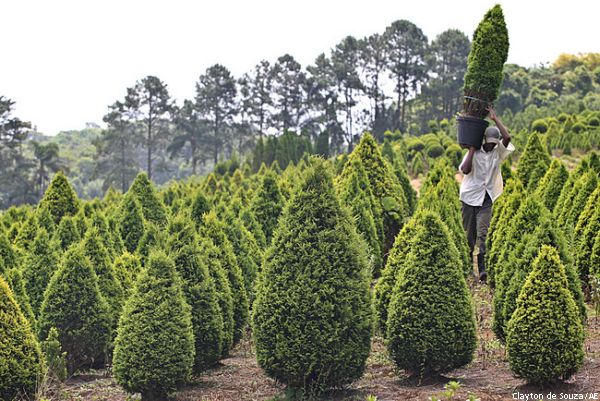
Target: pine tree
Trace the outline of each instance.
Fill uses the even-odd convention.
[[[210,275],[208,267],[204,262],[193,227],[188,219],[179,216],[169,224],[170,239],[171,238],[169,247],[176,269],[183,281],[183,291],[187,302],[191,307],[192,323],[195,341],[194,372],[198,373],[216,363],[221,358],[223,341],[223,317],[219,308],[218,297],[213,279]]]
[[[127,391],[132,393],[140,392],[144,401],[162,401],[190,378],[194,361],[194,335],[192,325],[191,308],[186,302],[173,261],[162,251],[151,253],[147,266],[138,279],[134,292],[125,305],[119,324],[113,359],[113,372],[118,383]]]
[[[58,172],[54,176],[45,192],[43,197],[39,204],[38,208],[47,208],[51,215],[56,225],[58,225],[64,216],[74,216],[79,211],[79,200],[75,191],[67,179],[62,172]]]
[[[118,225],[121,237],[128,252],[133,253],[135,252],[144,233],[144,220],[142,210],[136,198],[133,194],[128,194],[123,197],[120,212],[118,219]]]
[[[557,379],[566,380],[581,367],[584,357],[583,345],[584,333],[574,300],[569,290],[564,268],[556,250],[548,246],[543,246],[533,265],[517,301],[517,307],[508,324],[507,351],[511,369],[517,375],[534,384],[546,384]]]
[[[125,251],[118,257],[114,261],[114,270],[116,279],[122,286],[125,294],[124,299],[125,300],[129,298],[138,274],[141,270],[141,263],[138,256]]]
[[[272,238],[273,232],[276,228],[278,224],[278,220],[284,204],[284,200],[277,182],[277,178],[273,173],[269,172],[264,175],[260,186],[252,200],[251,209],[255,217],[261,226],[266,239],[266,243],[270,244]]]
[[[159,198],[154,187],[154,186],[145,173],[139,173],[132,184],[125,196],[128,196],[130,193],[135,196],[141,207],[145,220],[153,223],[161,227],[165,227],[167,223],[167,215],[165,206]]]
[[[434,212],[424,212],[412,246],[392,292],[388,313],[387,330],[388,350],[397,368],[404,369],[421,376],[436,373],[443,373],[471,362],[476,345],[476,337],[474,311],[468,288],[454,246],[447,229],[439,217]]]
[[[0,349],[0,400],[10,400],[24,398],[29,399],[35,396],[36,386],[40,381],[43,370],[43,364],[40,349],[29,323],[24,316],[14,297],[13,293],[4,279],[0,275],[0,338],[2,342]]]
[[[35,213],[31,213],[24,223],[19,227],[18,233],[13,243],[18,247],[25,250],[29,250],[31,244],[34,240],[37,232],[39,228],[37,221],[37,216]]]
[[[267,248],[267,241],[264,233],[260,224],[256,218],[253,212],[250,208],[245,208],[240,211],[239,215],[240,219],[244,225],[250,232],[254,236],[261,250]]]
[[[372,316],[367,265],[361,240],[351,222],[348,211],[342,208],[336,196],[331,175],[323,162],[313,160],[299,189],[286,206],[272,245],[267,252],[257,288],[257,295],[253,315],[253,328],[258,362],[268,375],[286,384],[293,389],[299,389],[310,394],[327,388],[340,386],[356,380],[363,374],[370,347]]]
[[[233,336],[233,343],[236,344],[243,336],[248,319],[249,311],[249,305],[247,293],[245,288],[243,275],[236,258],[231,243],[225,233],[222,225],[218,220],[214,210],[204,216],[204,223],[200,232],[203,237],[211,239],[217,250],[218,257],[229,281],[231,289],[233,302],[234,329]]]
[[[552,211],[554,208],[566,181],[568,180],[569,174],[564,165],[559,159],[553,159],[551,164],[547,172],[544,176],[536,190],[537,195],[548,209],[548,210]]]
[[[163,231],[160,227],[153,223],[148,222],[145,229],[144,234],[140,240],[135,254],[139,256],[142,266],[145,266],[147,259],[152,249],[161,248],[166,241],[165,235]]]
[[[409,215],[413,214],[416,208],[417,204],[417,193],[413,187],[412,187],[411,183],[406,166],[402,163],[397,161],[394,165],[394,172],[403,190],[404,195],[406,200],[409,211]]]
[[[39,338],[47,338],[50,328],[54,327],[58,330],[62,347],[67,353],[67,366],[70,374],[80,369],[95,366],[100,366],[104,361],[104,355],[110,339],[110,322],[109,307],[101,293],[98,286],[98,279],[91,264],[85,255],[81,246],[72,246],[64,255],[60,268],[52,277],[44,296],[39,319]]]
[[[23,266],[23,274],[26,291],[29,296],[32,309],[35,315],[38,316],[43,299],[44,293],[53,274],[58,269],[59,259],[51,246],[48,234],[45,229],[40,229],[32,244],[31,249],[24,259]]]
[[[528,138],[527,144],[518,162],[516,172],[524,187],[533,190],[535,190],[538,185],[539,181],[543,177],[551,163],[550,155],[548,153],[544,148],[541,142],[538,134],[534,132]]]

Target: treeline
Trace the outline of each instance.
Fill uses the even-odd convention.
[[[30,130],[30,124],[11,116],[13,102],[2,97],[0,140],[2,176],[0,180],[0,207],[37,202],[47,186],[49,173],[61,170],[68,174],[79,195],[86,198],[102,196],[110,186],[125,192],[138,172],[145,171],[154,182],[162,184],[170,180],[209,172],[218,162],[237,157],[242,160],[252,152],[255,172],[263,161],[268,165],[276,159],[283,169],[290,160],[296,162],[303,151],[332,156],[352,149],[361,133],[369,130],[380,144],[386,132],[417,136],[447,127],[452,137],[453,118],[463,100],[461,91],[470,43],[465,33],[450,28],[430,41],[417,26],[405,19],[393,23],[382,32],[360,39],[348,36],[326,53],[319,55],[313,64],[303,67],[289,53],[273,61],[261,60],[252,71],[237,78],[223,65],[212,65],[197,79],[195,97],[177,104],[168,91],[167,84],[157,77],[147,76],[128,88],[124,97],[110,105],[104,118],[108,129],[89,128],[71,135],[83,135],[81,147],[76,149],[87,154],[82,160],[74,149],[69,153],[52,142],[73,142],[46,137]],[[562,55],[552,64],[529,68],[506,64],[504,82],[496,106],[512,130],[531,130],[531,121],[556,116],[562,112],[574,115],[587,110],[600,111],[600,53]]]

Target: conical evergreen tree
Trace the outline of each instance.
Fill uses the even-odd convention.
[[[234,324],[233,343],[236,344],[242,337],[246,326],[248,322],[249,310],[249,304],[246,290],[244,284],[244,279],[231,244],[225,233],[222,225],[218,220],[214,210],[204,216],[204,223],[201,229],[200,233],[203,237],[211,239],[215,246],[218,252],[218,257],[221,264],[227,275],[232,290]]]
[[[45,229],[40,229],[34,241],[30,251],[26,256],[23,263],[23,272],[25,287],[30,299],[31,305],[35,315],[38,316],[43,299],[44,293],[53,274],[58,268],[59,262],[59,258],[51,247],[48,234]]]
[[[266,243],[270,244],[273,233],[278,224],[278,220],[284,204],[284,200],[277,182],[277,178],[273,173],[269,172],[263,177],[262,182],[255,195],[252,201],[251,208],[254,215],[261,226],[266,239]]]
[[[191,308],[186,302],[174,264],[163,251],[151,253],[147,267],[140,275],[133,294],[126,304],[119,323],[113,359],[113,372],[118,383],[127,391],[132,393],[140,392],[144,401],[159,401],[166,400],[168,395],[189,379],[194,361],[194,337],[192,325]]]
[[[138,274],[141,270],[141,263],[139,257],[126,251],[114,260],[114,270],[116,279],[122,286],[125,293],[125,300],[129,298]]]
[[[28,251],[35,238],[38,230],[37,216],[35,213],[31,213],[25,222],[19,227],[19,231],[13,243],[18,247]]]
[[[66,251],[71,245],[81,242],[81,237],[79,231],[76,226],[73,218],[69,216],[65,216],[61,221],[57,229],[54,234],[53,238],[53,242],[56,243],[61,251]]]
[[[7,269],[18,267],[18,256],[12,245],[8,239],[4,231],[0,231],[0,260],[2,261],[2,265],[0,265],[0,275],[5,273]]]
[[[572,256],[562,233],[545,210],[539,218],[539,224],[533,233],[528,233],[522,236],[520,241],[508,256],[501,274],[498,278],[498,285],[494,294],[493,305],[494,309],[493,328],[499,338],[504,341],[506,330],[506,325],[515,310],[518,296],[530,271],[533,262],[538,255],[539,251],[543,245],[551,246],[556,249],[564,266],[568,281],[568,286],[575,301],[582,323],[586,318],[586,309],[581,288],[581,283],[574,268]]]
[[[401,187],[390,166],[383,157],[377,144],[371,134],[367,133],[363,135],[359,144],[350,155],[346,164],[340,176],[341,180],[352,174],[355,164],[350,162],[354,159],[359,159],[362,166],[367,174],[374,195],[380,202],[384,227],[384,237],[383,250],[385,255],[393,244],[395,237],[400,230],[409,213],[409,209]]]
[[[79,211],[79,200],[75,191],[67,179],[62,172],[58,172],[54,176],[45,192],[43,197],[39,204],[39,208],[47,208],[54,221],[54,223],[58,225],[63,216],[73,216]]]
[[[580,177],[575,183],[570,195],[566,200],[561,211],[554,214],[558,223],[563,229],[569,241],[573,239],[572,235],[579,216],[583,211],[588,197],[591,195],[598,185],[598,178],[595,172],[591,170],[589,170]]]
[[[595,238],[600,232],[600,185],[598,185],[592,194],[588,198],[585,207],[579,217],[573,236],[573,242],[575,246],[574,252],[577,271],[582,282],[587,285],[589,281],[588,276],[591,270],[591,259],[590,259]]]
[[[362,235],[368,246],[368,252],[371,263],[371,269],[374,276],[379,276],[383,263],[383,250],[382,248],[384,240],[383,221],[380,206],[376,201],[372,193],[367,176],[358,159],[355,159],[350,162],[357,164],[350,175],[338,183],[338,191],[341,203],[349,207],[358,232]],[[376,214],[380,218],[376,222]]]
[[[5,275],[7,282],[13,293],[14,298],[19,305],[25,317],[30,324],[32,328],[36,328],[36,320],[30,303],[30,299],[25,288],[23,277],[21,270],[16,268],[12,268],[7,271]]]
[[[539,182],[545,174],[551,162],[550,156],[543,146],[537,133],[533,133],[529,136],[527,144],[518,162],[516,172],[524,187],[530,189],[535,190]]]
[[[133,253],[135,252],[144,233],[144,222],[142,210],[134,195],[133,194],[129,194],[123,197],[118,222],[119,230],[123,241],[128,252]]]
[[[553,159],[551,164],[547,172],[544,176],[536,190],[537,195],[547,208],[552,211],[558,199],[566,181],[568,180],[569,174],[564,165],[559,159]]]
[[[584,174],[590,170],[589,161],[587,158],[583,158],[577,166],[571,173],[565,183],[553,210],[554,215],[557,216],[561,213],[564,207],[568,208],[570,203],[573,199],[575,195],[574,191],[574,187],[576,183]]]
[[[220,252],[210,238],[199,237],[199,247],[202,252],[202,264],[207,266],[210,275],[214,283],[217,295],[217,299],[223,322],[223,332],[222,341],[220,348],[222,351],[221,356],[226,357],[233,344],[233,339],[235,327],[234,324],[234,315],[233,296],[231,286],[225,270],[224,270],[220,261]]]
[[[100,239],[109,255],[112,259],[117,256],[116,248],[111,235],[110,230],[107,219],[104,213],[100,210],[95,210],[92,214],[89,220],[90,222],[90,227],[95,228],[97,231]]]
[[[263,231],[262,227],[256,218],[253,212],[250,208],[245,208],[240,211],[239,215],[240,219],[244,225],[250,232],[253,235],[261,249],[265,249],[267,246],[267,241]]]
[[[306,171],[304,181],[286,207],[272,245],[268,250],[259,280],[253,316],[253,328],[258,362],[268,375],[294,388],[299,388],[310,393],[347,384],[359,378],[364,372],[366,359],[369,353],[372,327],[372,316],[367,265],[361,240],[351,222],[349,213],[341,207],[335,193],[331,174],[322,161],[312,161],[313,166]]]
[[[81,246],[72,246],[64,255],[60,268],[52,277],[44,296],[39,319],[39,338],[47,338],[50,328],[55,327],[59,332],[61,345],[67,353],[67,362],[69,373],[73,373],[79,369],[101,365],[110,339],[110,318],[108,305],[100,292],[96,275]]]
[[[139,256],[142,266],[145,266],[146,260],[149,255],[151,250],[162,247],[166,240],[163,230],[160,227],[153,223],[148,222],[145,229],[144,234],[140,240],[136,253]]]
[[[221,358],[223,341],[223,318],[219,309],[218,298],[213,280],[203,259],[193,227],[188,219],[178,216],[168,225],[171,239],[169,245],[176,269],[183,280],[183,290],[187,302],[191,307],[192,315],[192,323],[195,341],[195,349],[194,372],[198,373],[216,363]]]
[[[43,207],[41,206],[37,208],[36,213],[37,226],[45,229],[51,236],[55,231],[57,225],[48,207]]]
[[[396,367],[422,376],[434,373],[443,373],[471,362],[476,345],[476,336],[474,311],[468,288],[454,246],[447,229],[441,220],[435,213],[425,212],[420,220],[421,224],[417,231],[414,243],[403,267],[400,271],[392,295],[388,313],[387,330],[388,349]]]
[[[193,201],[191,211],[191,216],[190,216],[195,223],[198,230],[202,224],[204,214],[209,212],[211,208],[208,199],[206,198],[201,190],[196,190]]]
[[[42,351],[47,367],[47,376],[52,379],[60,382],[64,381],[67,377],[66,352],[63,352],[60,344],[58,331],[53,326],[49,331],[47,338],[41,344]]]
[[[43,369],[43,364],[40,349],[29,323],[21,311],[8,284],[0,276],[0,337],[2,344],[0,348],[0,399],[4,400],[23,399],[34,399],[37,385],[40,381]]]
[[[145,219],[161,227],[165,227],[167,223],[167,217],[166,208],[159,198],[151,181],[150,181],[145,173],[139,173],[125,196],[128,196],[130,193],[135,196],[141,207]]]
[[[567,379],[581,367],[584,356],[583,345],[584,333],[574,300],[569,290],[564,268],[556,250],[548,246],[543,246],[533,264],[532,269],[518,298],[517,307],[508,324],[507,349],[511,370],[518,376],[533,384],[545,384],[560,379]]]
[[[111,319],[111,327],[113,331],[116,329],[117,324],[125,298],[125,293],[121,284],[117,279],[115,271],[109,255],[101,240],[98,230],[94,227],[91,227],[86,234],[82,244],[85,256],[89,259],[98,279],[98,285],[101,293],[109,305],[109,312]]]
[[[232,245],[233,249],[244,279],[244,286],[247,292],[249,301],[249,305],[252,305],[254,298],[254,285],[256,276],[259,270],[259,267],[262,262],[262,251],[254,237],[250,232],[236,216],[233,211],[226,210],[223,215],[223,227],[228,238]]]
[[[375,300],[376,322],[383,336],[387,336],[387,327],[388,311],[391,295],[396,283],[399,272],[403,269],[406,258],[412,247],[420,223],[421,213],[417,212],[404,226],[396,238],[385,267],[382,272],[381,276],[376,285],[374,294]]]
[[[412,186],[408,173],[407,168],[402,163],[397,161],[394,165],[394,172],[403,190],[404,195],[406,200],[409,211],[409,215],[413,214],[416,208],[417,204],[417,194],[415,190]]]

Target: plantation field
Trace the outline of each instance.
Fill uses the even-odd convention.
[[[482,401],[513,400],[512,394],[516,392],[527,393],[553,392],[558,395],[594,393],[600,391],[600,319],[590,307],[585,347],[586,356],[583,367],[566,383],[543,390],[526,384],[512,375],[506,360],[505,348],[496,339],[491,329],[491,296],[488,286],[470,283],[470,288],[474,296],[478,326],[478,344],[474,361],[466,367],[455,371],[448,375],[425,379],[421,384],[404,375],[396,376],[381,337],[374,337],[371,353],[367,361],[367,368],[364,377],[346,389],[324,394],[323,400],[365,401],[368,395],[376,395],[378,401],[401,401],[410,400],[427,401],[430,396],[438,396],[443,399],[444,385],[453,380],[460,382],[462,387],[457,391],[454,400],[465,400],[470,392]],[[257,365],[249,335],[232,351],[232,355],[201,376],[195,378],[192,383],[177,393],[176,401],[242,401],[285,400],[285,388],[266,376]],[[53,389],[54,395],[52,399],[58,401],[125,401],[129,399],[127,394],[120,389],[106,370],[70,377],[62,386]]]

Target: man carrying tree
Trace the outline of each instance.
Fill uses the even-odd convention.
[[[488,117],[495,122],[496,126],[489,127],[485,130],[483,143],[481,149],[470,146],[459,168],[463,174],[463,178],[460,189],[460,198],[462,205],[462,213],[463,227],[467,234],[467,238],[471,256],[477,241],[479,244],[479,252],[477,260],[480,281],[485,282],[487,277],[484,264],[486,248],[486,238],[491,219],[493,202],[503,193],[503,183],[500,166],[502,162],[516,148],[510,143],[511,138],[506,128],[496,114],[491,105],[488,109]]]

